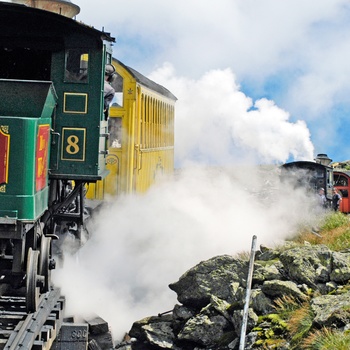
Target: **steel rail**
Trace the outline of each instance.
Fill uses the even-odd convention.
[[[9,338],[3,350],[24,350],[22,349],[30,350],[41,335],[41,333],[45,328],[46,323],[50,318],[50,314],[52,314],[59,303],[60,295],[60,289],[53,289],[42,295],[40,299],[37,311],[28,315],[23,321],[19,322],[16,328]],[[52,330],[49,337],[44,341],[42,341],[40,347],[42,350],[49,349],[54,339],[57,335],[62,322],[61,315],[57,315],[57,311],[55,317],[56,321],[52,322]]]

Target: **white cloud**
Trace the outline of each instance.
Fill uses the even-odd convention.
[[[310,160],[313,156],[313,148],[308,128],[302,120],[292,123],[289,119],[289,114],[267,99],[260,99],[254,103],[251,99],[241,92],[234,75],[230,69],[209,71],[197,80],[176,76],[174,69],[170,64],[166,64],[150,75],[151,78],[169,88],[178,98],[176,109],[176,116],[175,145],[177,162],[181,163],[187,160],[206,162],[213,164],[233,164],[248,154],[259,162],[274,163],[278,162],[283,163],[291,156],[299,159]]]
[[[155,63],[171,62],[188,77],[195,72],[201,74],[209,69],[231,66],[238,75],[269,74],[285,64],[290,64],[290,58],[302,57],[312,50],[327,50],[319,45],[323,38],[314,39],[318,32],[312,29],[321,23],[341,19],[342,11],[347,2],[343,0],[331,1],[325,0],[313,3],[303,1],[249,0],[222,0],[215,2],[210,2],[204,6],[200,0],[176,1],[151,0],[146,3],[140,0],[135,0],[126,4],[117,3],[112,0],[106,0],[101,7],[96,2],[79,0],[74,2],[81,6],[81,15],[77,15],[88,23],[112,32],[117,37],[128,37],[137,33],[143,40],[156,41],[167,50],[154,57]],[[331,39],[336,41],[336,33],[334,32]]]

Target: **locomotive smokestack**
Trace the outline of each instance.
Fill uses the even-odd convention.
[[[80,11],[80,7],[74,4],[69,0],[13,0],[11,2],[25,5],[30,7],[37,8],[51,12],[57,13],[66,17],[72,18],[77,15]]]
[[[327,166],[332,162],[332,158],[331,160],[327,155],[328,154],[318,154],[316,158],[315,157],[315,162],[323,165]]]

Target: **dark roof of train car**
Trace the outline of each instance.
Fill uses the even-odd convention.
[[[134,69],[128,66],[127,66],[120,61],[114,58],[112,58],[122,66],[135,78],[137,82],[146,87],[161,94],[162,95],[176,101],[177,99],[169,90],[146,77]]]
[[[307,166],[319,168],[321,168],[326,167],[323,165],[322,164],[311,161],[296,161],[294,162],[286,163],[281,166],[284,168],[290,168],[303,166],[305,167]],[[326,166],[328,168],[331,168],[328,166]]]
[[[22,16],[19,18],[30,18],[27,16],[33,16],[33,18],[37,17],[36,23],[40,26],[40,19],[44,19],[49,22],[54,23],[59,23],[67,29],[67,31],[80,31],[85,33],[89,35],[94,35],[98,38],[109,41],[114,42],[115,38],[111,37],[110,33],[100,31],[92,27],[65,16],[44,10],[30,7],[25,5],[5,2],[0,2],[0,22],[5,23],[9,20],[9,17]],[[21,26],[21,22],[17,20],[13,23],[10,24],[13,29],[16,25]],[[0,35],[1,38],[1,32]]]

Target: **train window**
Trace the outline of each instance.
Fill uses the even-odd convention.
[[[340,191],[342,197],[344,198],[348,198],[348,190],[342,189],[338,190]]]
[[[334,175],[335,185],[338,186],[348,186],[348,181],[347,177],[346,177],[342,175]]]
[[[323,178],[324,174],[325,173],[321,170],[322,171],[316,171],[316,177],[319,178]]]
[[[106,64],[112,64],[112,57],[111,53],[107,52],[106,53]]]
[[[333,171],[327,169],[327,186],[332,186],[334,183]]]
[[[112,106],[119,107],[123,107],[123,77],[121,76],[117,73],[114,74],[113,80],[111,83],[111,84],[115,91],[115,96],[112,102]]]
[[[66,51],[65,64],[65,82],[88,83],[88,71],[89,53],[84,49],[70,49]]]
[[[112,148],[121,148],[122,138],[122,118],[120,117],[110,117],[108,121],[108,127],[110,136],[109,137],[109,146]]]

